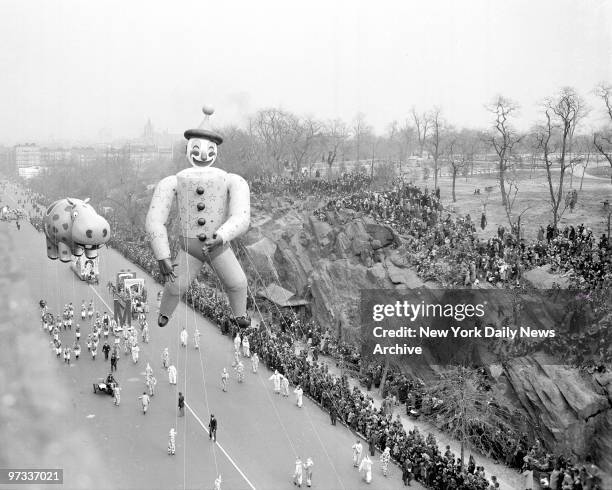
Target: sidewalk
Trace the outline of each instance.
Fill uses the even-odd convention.
[[[487,478],[496,475],[502,490],[522,490],[524,486],[524,478],[518,471],[496,462],[492,459],[473,451],[466,447],[465,452],[466,462],[470,454],[474,455],[477,466],[484,466]],[[442,432],[426,421],[409,418],[406,414],[404,405],[394,407],[393,417],[399,413],[404,429],[408,431],[416,427],[422,435],[433,433],[439,446],[443,451],[448,444],[453,452],[457,457],[460,453],[460,443],[450,438],[446,433]],[[356,386],[363,392],[369,395],[374,401],[375,408],[380,408],[382,400],[378,388],[368,391],[353,377],[348,378],[351,389]],[[336,367],[336,361],[331,357],[319,354],[318,362],[327,365],[329,372],[339,377],[341,373],[340,368]],[[306,345],[300,340],[296,346],[296,350],[302,350]],[[540,488],[534,480],[533,489]],[[308,359],[312,361],[310,353]]]

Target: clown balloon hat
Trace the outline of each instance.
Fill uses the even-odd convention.
[[[213,142],[219,145],[223,142],[223,137],[219,134],[211,129],[209,120],[210,116],[214,113],[214,109],[209,106],[205,106],[201,109],[204,114],[204,118],[200,126],[196,129],[190,129],[184,132],[184,137],[188,140],[194,138],[205,139]]]

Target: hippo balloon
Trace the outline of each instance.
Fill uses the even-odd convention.
[[[62,262],[70,262],[73,255],[78,257],[84,253],[88,259],[97,257],[99,247],[110,239],[110,227],[108,222],[96,212],[92,206],[88,204],[89,198],[82,200],[71,198],[65,198],[55,202],[48,207],[43,223],[46,239],[48,258],[54,260],[59,257]]]

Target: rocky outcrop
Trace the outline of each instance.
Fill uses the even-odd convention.
[[[581,459],[590,454],[594,455],[604,469],[612,470],[612,443],[610,439],[610,429],[612,425],[612,377],[609,373],[592,376],[587,374],[582,374],[579,370],[555,364],[553,359],[541,354],[513,359],[506,363],[502,376],[508,384],[509,391],[506,395],[517,407],[527,413],[529,420],[538,421],[548,446],[571,452]]]
[[[391,246],[397,241],[392,229],[352,211],[342,212],[328,212],[325,222],[304,210],[277,199],[268,207],[268,211],[260,210],[254,213],[251,229],[243,239],[252,260],[259,272],[272,272],[283,287],[309,300],[313,317],[322,324],[340,326],[349,337],[355,335],[359,327],[358,312],[360,289],[420,287],[422,283],[396,249]]]
[[[312,314],[315,320],[346,340],[360,341],[359,301],[361,289],[437,287],[432,283],[424,283],[417,275],[403,246],[404,238],[395,234],[391,229],[353,211],[326,212],[326,222],[310,214],[306,207],[297,208],[277,199],[273,211],[258,212],[252,221],[252,228],[243,240],[258,266],[272,268],[272,275],[286,289],[309,300]],[[543,432],[549,447],[556,447],[559,453],[566,449],[581,458],[589,454],[594,455],[605,470],[612,471],[612,396],[612,374],[583,375],[578,370],[556,365],[549,359],[539,355],[514,359],[494,372],[496,397],[515,407],[528,420],[535,421]],[[545,312],[535,309],[540,317]]]

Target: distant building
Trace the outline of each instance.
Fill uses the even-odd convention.
[[[27,143],[20,145],[15,145],[13,148],[13,156],[15,164],[15,168],[40,167],[41,163],[41,152],[39,147],[33,143]]]
[[[64,164],[69,162],[71,157],[71,150],[64,148],[47,148],[45,147],[40,149],[41,157],[41,165],[45,167],[52,167]]]
[[[71,162],[75,162],[81,164],[92,163],[96,161],[96,159],[101,158],[101,156],[97,150],[93,147],[74,147],[70,149],[70,158]]]
[[[0,172],[7,173],[7,174],[15,172],[13,165],[11,154],[11,148],[9,147],[0,146]]]

